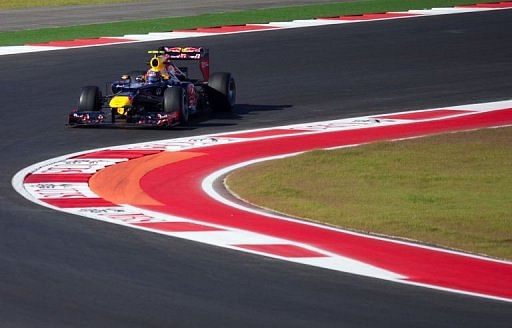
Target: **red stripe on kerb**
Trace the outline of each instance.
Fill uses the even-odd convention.
[[[470,8],[512,8],[512,2],[510,2],[506,1],[508,2],[489,3],[476,4],[468,5],[463,5],[457,6],[455,7]]]
[[[424,111],[419,112],[391,115],[378,116],[374,118],[389,119],[394,119],[415,120],[422,120],[427,119],[440,118],[460,114],[474,113],[474,111],[460,110],[453,110],[448,109],[444,110],[440,110]]]
[[[151,155],[162,152],[160,150],[105,150],[89,153],[74,157],[79,159],[94,158],[100,158],[98,159],[107,158],[124,158],[133,159],[149,155]]]
[[[42,183],[65,182],[71,182],[76,183],[87,182],[92,175],[93,174],[29,174],[24,178],[24,183]]]
[[[31,43],[26,45],[35,46],[46,46],[67,47],[83,46],[94,45],[107,44],[114,43],[118,43],[134,41],[134,40],[115,38],[101,37],[103,38],[87,39],[64,40],[62,41],[53,41],[45,43]]]
[[[274,130],[259,131],[243,133],[224,135],[220,135],[216,137],[237,138],[254,138],[272,136],[282,135],[293,134],[304,132],[306,132],[309,130],[304,130],[278,129],[272,129]]]
[[[377,19],[396,18],[405,17],[418,16],[417,14],[403,13],[375,13],[371,14],[353,15],[352,15],[333,17],[329,17],[321,18],[319,19],[336,20],[373,20]]]
[[[298,258],[321,257],[327,257],[326,255],[297,246],[293,245],[283,244],[264,244],[260,245],[256,244],[249,244],[245,245],[241,244],[242,245],[232,245],[232,246],[245,249],[259,252],[269,254],[275,255],[283,257]]]
[[[373,141],[396,139],[452,131],[508,124],[512,124],[512,109],[507,109],[446,118],[442,120],[423,121],[397,125],[370,127],[357,130],[337,131],[297,136],[284,136],[278,140],[266,139],[243,143],[227,144],[196,149],[206,155],[189,159],[158,168],[146,174],[140,181],[140,186],[148,195],[167,206],[142,206],[148,209],[161,212],[175,216],[192,218],[207,224],[218,225],[262,234],[312,246],[330,253],[348,257],[409,277],[412,282],[435,281],[438,286],[512,298],[512,267],[509,265],[390,242],[299,223],[265,217],[221,204],[203,192],[201,187],[204,177],[227,166],[257,158],[293,153],[318,148],[326,148],[365,143]],[[170,194],[169,190],[180,190]]]
[[[146,223],[138,223],[134,225],[152,229],[164,231],[169,232],[189,232],[210,231],[223,231],[223,229],[216,228],[211,226],[204,225],[187,222],[150,222]]]
[[[193,29],[175,30],[173,32],[190,32],[211,33],[227,33],[234,32],[253,31],[262,30],[275,29],[280,27],[265,25],[254,25],[248,24],[246,25],[240,25],[224,26],[210,27]]]
[[[53,199],[39,199],[51,205],[61,208],[71,208],[94,207],[117,207],[117,205],[115,204],[100,198],[57,198]]]

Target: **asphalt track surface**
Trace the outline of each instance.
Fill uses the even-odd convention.
[[[346,2],[354,0],[324,0],[320,1],[310,0],[201,0],[147,0],[122,3],[95,5],[72,6],[58,7],[43,7],[26,9],[6,10],[0,10],[0,31],[6,31],[61,26],[101,23],[126,20],[136,20],[154,18],[189,16],[217,12],[224,12],[298,5],[317,3],[340,2]]]
[[[213,115],[196,119],[190,127],[171,130],[68,129],[64,127],[66,112],[77,100],[80,87],[116,78],[121,72],[140,67],[147,60],[145,50],[162,43],[132,44],[0,57],[1,134],[0,145],[0,325],[7,327],[203,327],[273,327],[390,327],[403,326],[426,327],[508,327],[512,319],[512,306],[507,303],[392,283],[298,265],[166,237],[61,213],[32,204],[13,191],[10,180],[19,169],[39,161],[80,150],[126,143],[320,120],[487,101],[511,99],[512,47],[510,40],[512,10],[496,12],[455,15],[222,36],[190,40],[190,44],[211,47],[214,71],[228,70],[236,74],[239,90],[239,103],[234,114]]]

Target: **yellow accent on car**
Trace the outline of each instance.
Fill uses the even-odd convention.
[[[128,96],[115,96],[110,100],[109,105],[112,108],[123,108],[128,106],[131,105],[132,101],[131,100]]]
[[[163,57],[159,56],[156,56],[156,55],[152,57],[149,63],[152,71],[159,72],[160,72],[165,69]]]
[[[125,109],[123,107],[119,107],[118,109],[117,107],[117,113],[120,115],[124,115],[125,113]]]

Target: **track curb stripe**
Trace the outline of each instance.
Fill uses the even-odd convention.
[[[240,150],[247,144],[262,154],[257,158],[267,158],[259,144],[283,145],[292,141],[311,140],[330,147],[353,145],[364,139],[332,137],[339,135],[356,135],[361,131],[366,135],[370,131],[392,131],[410,126],[412,132],[400,133],[401,137],[412,137],[436,132],[512,124],[512,101],[459,106],[421,111],[416,111],[303,124],[165,140],[98,149],[64,156],[33,165],[19,172],[13,179],[15,189],[30,200],[47,207],[95,219],[139,229],[304,264],[398,282],[508,301],[512,301],[512,284],[504,278],[512,276],[512,263],[477,256],[352,233],[344,230],[262,213],[228,203],[213,192],[213,178],[202,174],[219,170],[214,167],[228,167],[228,162],[219,162],[212,154],[228,147]],[[153,167],[139,177],[141,190],[153,198],[153,189],[147,189],[147,180],[156,175],[160,179],[159,188],[163,188],[174,170],[184,166],[191,175],[185,183],[177,181],[174,190],[166,189],[168,194],[178,191],[176,199],[181,200],[163,211],[159,205],[134,206],[131,200],[115,202],[102,198],[103,192],[82,181],[88,178],[89,183],[98,173],[156,156],[178,154],[184,152],[205,154],[157,168]],[[460,284],[455,283],[458,274],[463,280],[469,275],[451,271],[454,276],[445,281],[433,281],[431,276],[422,276],[422,272],[404,271],[395,263],[382,264],[386,249],[418,249],[410,254],[439,254],[449,262],[466,261],[465,270],[476,264],[479,269],[470,274],[485,275],[489,285],[470,287],[471,281]],[[289,227],[292,222],[299,235],[307,236],[309,229],[315,228],[316,233],[345,234],[338,242],[344,243],[363,238],[374,243],[384,243],[372,251],[379,258],[358,257],[332,246],[308,242],[308,238],[296,238],[291,236],[288,228],[267,233],[264,228],[269,219],[256,223],[258,228],[254,230],[238,224],[255,215],[268,217]],[[234,217],[226,220],[213,220],[197,215],[205,205],[211,213]],[[187,190],[196,190],[198,199],[183,199]],[[288,146],[283,146],[281,156],[289,156]],[[369,135],[385,139],[388,134],[370,133]],[[429,126],[427,130],[415,130],[422,125]],[[213,161],[216,166],[209,169],[208,160]],[[403,255],[395,254],[391,258],[399,259]],[[203,166],[203,171],[196,169],[194,165]],[[273,139],[280,139],[279,143],[274,143]]]
[[[130,43],[156,41],[209,36],[240,33],[268,31],[293,28],[298,28],[337,24],[357,23],[384,20],[397,19],[403,19],[426,16],[453,14],[484,11],[512,9],[512,0],[492,3],[476,3],[472,5],[468,5],[442,8],[436,8],[420,10],[412,10],[401,12],[370,13],[358,15],[352,15],[332,17],[322,17],[314,19],[304,20],[295,20],[284,22],[270,22],[266,24],[251,24],[216,26],[217,27],[207,27],[161,32],[154,32],[146,34],[133,34],[121,36],[107,36],[96,38],[52,41],[43,43],[31,43],[20,46],[4,46],[0,47],[0,56],[5,55],[69,49],[98,46],[114,45]]]

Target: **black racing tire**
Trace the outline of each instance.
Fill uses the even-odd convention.
[[[188,106],[185,93],[183,89],[179,87],[170,87],[164,91],[162,107],[165,113],[179,112],[179,120],[181,124],[187,124],[189,119],[189,115]]]
[[[234,79],[230,73],[224,72],[220,72],[218,73],[213,73],[210,77],[208,82],[209,90],[208,94],[210,106],[211,106],[213,110],[227,112],[232,111],[235,105],[236,101],[236,84]]]
[[[82,88],[79,100],[78,109],[80,111],[100,111],[102,105],[101,96],[101,92],[97,86],[86,86]]]

